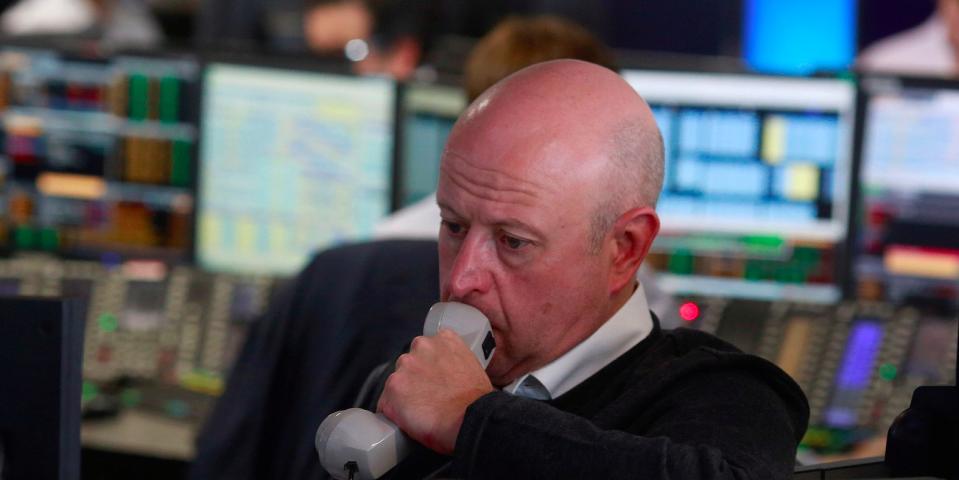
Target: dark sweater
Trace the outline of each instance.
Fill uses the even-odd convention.
[[[789,478],[793,472],[795,449],[808,424],[808,404],[800,388],[772,363],[744,353],[711,335],[688,329],[661,332],[657,321],[653,331],[646,339],[580,385],[556,399],[545,403],[495,391],[478,399],[467,410],[452,459],[421,449],[391,472],[390,478],[418,478],[440,469],[442,477],[473,478],[533,478],[762,479]]]

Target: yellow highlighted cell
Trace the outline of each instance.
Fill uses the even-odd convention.
[[[237,220],[236,226],[236,235],[237,247],[240,252],[251,253],[255,253],[257,228],[255,223],[248,218],[242,217]]]
[[[86,175],[55,173],[46,172],[39,175],[36,181],[37,189],[46,195],[71,198],[88,199],[95,199],[102,198],[105,194],[107,190],[106,183],[102,178]]]
[[[202,244],[208,247],[223,247],[222,228],[222,222],[220,218],[212,214],[206,213],[201,217],[200,224],[200,232]]]
[[[269,230],[269,245],[271,251],[285,251],[290,243],[290,236],[289,229],[283,223],[271,223]]]
[[[939,252],[899,246],[889,246],[884,257],[884,266],[891,273],[901,275],[952,280],[959,278],[959,253],[953,252]]]
[[[800,201],[811,201],[817,198],[819,191],[819,169],[814,165],[806,164],[790,165],[786,172],[787,179],[786,192],[786,197],[791,200]]]
[[[786,122],[784,118],[780,116],[769,116],[765,121],[763,140],[762,157],[765,163],[773,165],[779,164],[783,159],[785,153],[786,141]]]

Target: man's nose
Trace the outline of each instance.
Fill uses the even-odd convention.
[[[491,243],[480,232],[470,231],[464,239],[457,252],[449,276],[449,287],[451,297],[455,299],[466,299],[472,295],[485,293],[489,291],[492,281],[490,274],[491,261],[495,260],[489,256],[495,253],[490,250]]]

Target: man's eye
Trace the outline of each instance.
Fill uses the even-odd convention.
[[[510,249],[517,250],[527,245],[529,241],[507,235],[504,235],[502,238],[503,243]]]
[[[445,228],[452,234],[457,234],[462,233],[464,229],[462,225],[457,223],[446,221],[444,220],[442,223]]]

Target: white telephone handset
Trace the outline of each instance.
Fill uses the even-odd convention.
[[[370,480],[379,478],[405,458],[411,448],[411,440],[394,424],[381,414],[377,414],[358,408],[351,408],[330,414],[320,425],[315,436],[315,444],[321,465],[333,477],[340,480],[359,479]],[[477,308],[460,303],[447,302],[434,304],[428,313],[424,327],[424,336],[434,336],[440,329],[449,328],[460,336],[485,369],[495,350],[495,343],[488,320]]]

